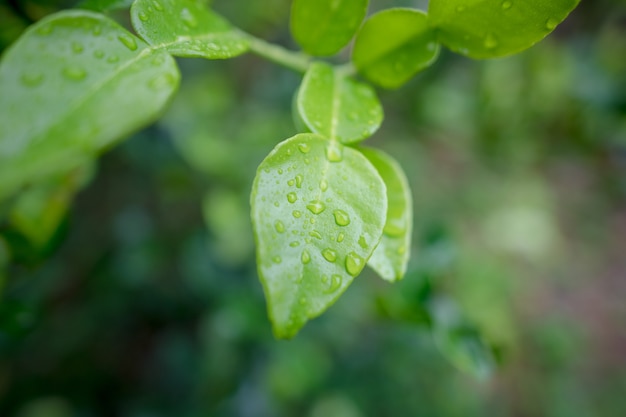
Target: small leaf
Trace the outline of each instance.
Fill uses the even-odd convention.
[[[327,56],[334,55],[347,45],[357,31],[367,12],[368,0],[294,0],[291,11],[291,29],[293,37],[306,52],[318,56]]]
[[[136,0],[131,9],[131,15],[133,26],[139,35],[150,44],[159,48],[163,48],[174,55],[184,57],[198,57],[210,59],[225,59],[235,57],[246,52],[249,44],[247,36],[234,28],[222,17],[209,10],[207,6],[202,2],[191,0]]]
[[[27,183],[75,168],[91,160],[93,156],[122,137],[154,120],[178,86],[179,74],[174,60],[164,52],[152,50],[113,21],[101,15],[85,11],[66,11],[47,17],[31,27],[4,55],[0,65],[0,113],[6,122],[0,123],[0,200]]]
[[[276,337],[292,338],[308,320],[319,315],[335,302],[362,270],[381,238],[387,209],[385,186],[377,171],[360,152],[314,134],[300,134],[279,144],[259,166],[251,195],[252,219],[257,247],[257,265],[268,303],[268,310]]]
[[[338,140],[346,144],[358,142],[372,135],[379,127],[383,119],[383,112],[382,107],[373,89],[366,84],[357,82],[340,74],[330,65],[316,61],[309,68],[304,78],[297,97],[297,106],[299,115],[305,124],[312,132],[320,134],[333,140]]]
[[[501,57],[519,52],[532,46],[554,30],[578,4],[580,0],[498,0],[482,1],[452,0],[430,0],[429,5],[429,14],[430,24],[437,29],[438,40],[455,52],[477,59]]]
[[[352,56],[352,60],[355,66],[362,75],[372,82],[385,88],[397,88],[409,80],[413,75],[431,65],[435,60],[440,49],[434,32],[428,24],[427,14],[417,10],[402,8],[393,8],[377,13],[367,20],[357,35]]]
[[[393,158],[381,151],[369,148],[360,148],[361,151],[377,170],[385,183],[387,192],[388,208],[386,220],[381,241],[368,262],[369,266],[373,269],[384,279],[393,282],[401,279],[406,271],[410,253],[413,214],[412,209],[412,198],[407,179],[401,167]]]

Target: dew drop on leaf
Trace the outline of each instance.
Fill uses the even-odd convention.
[[[275,224],[275,228],[278,233],[284,233],[285,229],[284,224],[280,221],[276,221]]]
[[[20,79],[23,85],[27,86],[28,87],[35,87],[39,85],[43,82],[44,78],[43,74],[39,72],[27,72],[23,74],[22,75]]]
[[[327,248],[322,251],[322,256],[329,262],[335,262],[336,260],[337,255],[335,251],[329,248]]]
[[[360,256],[354,252],[350,252],[346,257],[345,266],[347,273],[354,277],[356,277],[362,269],[364,265],[364,259]]]
[[[324,211],[326,207],[325,207],[324,203],[318,200],[311,200],[307,206],[306,206],[308,210],[312,213],[316,215],[320,214]]]
[[[301,256],[301,260],[302,264],[306,264],[305,265],[311,262],[311,258],[309,253],[306,249],[302,252]]]
[[[140,20],[146,22],[144,21],[148,21],[148,16],[144,13],[139,13],[138,16]]]
[[[333,212],[335,223],[339,226],[348,226],[350,223],[350,217],[345,211],[338,209]]]
[[[79,54],[83,52],[84,50],[84,49],[83,45],[77,42],[73,42],[71,46],[74,53]]]
[[[303,215],[302,214],[299,210],[294,210],[292,213],[292,214],[295,218],[299,218]]]
[[[301,244],[300,243],[299,241],[294,241],[290,242],[289,246],[292,247],[297,247]]]
[[[117,63],[119,61],[119,57],[115,55],[112,55],[108,57],[107,60],[108,63]]]
[[[341,286],[343,280],[341,276],[342,275],[334,274],[331,277],[330,282],[328,287],[324,292],[328,294],[336,292]]]
[[[282,262],[282,258],[279,256],[274,256],[276,257],[272,257],[274,258],[272,259],[274,263],[279,264]]]
[[[489,33],[485,38],[484,45],[486,48],[491,49],[495,48],[498,44],[498,42],[494,34],[493,33]]]
[[[122,44],[124,44],[129,50],[133,51],[137,50],[137,44],[134,38],[129,35],[125,34],[121,35],[119,35],[118,38]]]
[[[310,236],[321,240],[322,238],[322,237],[321,233],[315,230],[314,230],[309,233]]]
[[[343,154],[342,149],[340,145],[334,141],[333,141],[331,142],[330,142],[326,149],[326,155],[327,159],[331,162],[338,162],[342,161],[343,157]]]
[[[508,1],[504,1],[501,6],[503,10],[507,10],[511,8],[512,6],[512,2],[507,0]]]
[[[297,197],[296,193],[292,192],[291,192],[287,194],[287,199],[289,202],[290,203],[295,203],[297,201]]]
[[[306,143],[300,143],[298,146],[299,151],[304,154],[306,154],[310,152],[310,145]]]
[[[67,78],[74,81],[79,81],[84,79],[87,75],[86,71],[79,67],[71,66],[72,67],[67,67],[63,69],[63,75]]]
[[[95,58],[100,59],[104,57],[104,52],[101,50],[95,50],[93,54]]]
[[[289,186],[294,186],[295,182],[295,180],[291,179],[293,180],[289,180],[288,183]]]
[[[340,232],[337,237],[337,242],[341,243],[342,242],[343,242],[345,238],[345,234],[342,232]]]
[[[321,191],[326,192],[328,188],[328,181],[326,179],[322,179],[320,182],[320,187]]]
[[[299,174],[295,176],[295,183],[297,188],[301,188],[303,181],[303,176]]]
[[[365,236],[360,236],[358,243],[363,249],[367,249],[368,247],[367,243],[364,237]]]
[[[559,22],[555,19],[551,18],[547,20],[546,24],[546,28],[551,31],[551,30],[555,29]]]
[[[153,5],[155,9],[155,10],[159,11],[163,11],[164,9],[160,2],[156,0],[154,2],[153,0]]]

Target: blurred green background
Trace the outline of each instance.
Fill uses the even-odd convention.
[[[256,275],[248,198],[256,166],[278,142],[296,133],[290,114],[291,101],[300,77],[249,54],[230,61],[178,60],[184,75],[181,89],[162,119],[104,155],[95,166],[32,192],[0,210],[0,382],[0,417],[94,417],[299,416],[322,417],[417,416],[626,417],[626,3],[622,0],[585,0],[549,38],[518,56],[489,61],[472,61],[444,51],[438,62],[398,91],[380,91],[387,117],[382,128],[369,142],[396,157],[407,171],[415,202],[414,248],[408,276],[392,287],[367,271],[325,315],[309,323],[293,341],[274,341],[265,312],[265,301]],[[246,1],[214,0],[214,7],[240,27],[260,37],[294,48],[288,32],[289,0]],[[73,2],[55,0],[5,1],[0,4],[0,48],[5,49],[30,23]],[[427,7],[426,1],[373,0],[371,10],[400,5]],[[127,11],[108,12],[121,22],[127,22]]]

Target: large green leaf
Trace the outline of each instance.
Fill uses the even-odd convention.
[[[402,8],[393,8],[377,13],[367,20],[357,35],[352,56],[352,61],[360,73],[372,82],[386,88],[396,88],[402,85],[418,72],[427,67],[435,61],[440,48],[434,32],[428,24],[427,14],[417,10]]]
[[[391,282],[401,279],[405,274],[409,258],[411,241],[413,216],[412,209],[412,198],[407,179],[401,167],[392,157],[381,151],[369,148],[362,148],[361,151],[377,170],[385,183],[387,192],[388,208],[386,221],[381,241],[367,264],[383,278]]]
[[[293,337],[308,319],[318,316],[337,300],[363,268],[381,239],[387,207],[385,186],[377,171],[360,152],[314,134],[300,134],[279,144],[259,166],[251,197],[253,224],[257,246],[257,262],[260,279],[264,287],[275,335],[282,338]]]
[[[324,56],[332,55],[340,51],[352,38],[359,27],[367,12],[368,0],[294,0],[291,11],[291,30],[294,38],[305,51],[313,55]]]
[[[382,107],[373,89],[366,84],[357,82],[342,75],[331,66],[320,62],[312,63],[305,76],[297,96],[297,109],[302,120],[311,131],[322,135],[333,140],[338,140],[346,144],[360,141],[372,135],[379,127],[383,119],[383,112]]]
[[[211,59],[225,59],[237,56],[247,52],[249,43],[247,35],[232,27],[225,19],[209,10],[205,3],[195,0],[136,0],[131,9],[131,14],[133,26],[139,35],[150,44],[156,47],[163,48],[175,55],[185,57],[199,57]]]
[[[430,0],[429,5],[429,18],[432,26],[436,27],[439,40],[449,48],[454,51],[473,58],[494,58],[516,53],[532,46],[554,30],[578,4],[580,0]]]
[[[50,16],[33,26],[6,52],[0,65],[0,113],[3,120],[0,124],[0,200],[27,183],[60,172],[66,172],[89,161],[96,153],[111,145],[118,139],[154,120],[178,86],[179,73],[173,58],[164,52],[152,49],[111,20],[101,15],[85,11],[68,11]]]

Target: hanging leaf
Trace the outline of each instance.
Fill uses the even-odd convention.
[[[313,55],[322,56],[334,55],[347,45],[357,31],[367,12],[368,0],[294,0],[291,11],[291,31],[294,38],[305,51]]]
[[[381,241],[368,262],[369,266],[373,269],[384,279],[391,282],[399,280],[403,277],[406,271],[410,253],[413,215],[412,210],[412,198],[407,179],[401,167],[393,158],[381,151],[369,148],[360,148],[363,154],[377,170],[386,185],[388,208],[386,220]]]
[[[246,35],[233,27],[223,18],[208,9],[207,5],[202,2],[191,0],[136,0],[131,9],[131,15],[133,26],[139,35],[154,47],[162,48],[177,56],[188,57],[198,57],[210,59],[225,59],[235,57],[244,53],[248,50],[248,39]]]
[[[253,227],[257,246],[257,265],[268,303],[268,310],[276,337],[291,338],[310,319],[319,315],[335,302],[362,270],[381,238],[387,209],[385,186],[377,171],[360,152],[314,134],[300,134],[279,144],[259,166],[251,197]]]
[[[27,183],[61,172],[67,172],[90,161],[96,154],[122,137],[154,120],[177,88],[179,80],[179,72],[173,59],[163,51],[153,50],[113,21],[101,15],[85,11],[67,11],[50,16],[32,26],[4,55],[0,65],[0,114],[7,123],[0,123],[0,200]]]
[[[527,49],[542,39],[556,28],[578,4],[580,0],[495,0],[477,1],[457,0],[430,0],[429,5],[429,16],[431,26],[436,27],[439,41],[455,52],[474,58],[493,58],[509,55]]]
[[[357,82],[338,73],[332,66],[319,62],[311,64],[304,78],[297,97],[297,107],[299,115],[304,123],[312,132],[320,134],[332,140],[337,140],[346,144],[358,142],[372,135],[379,127],[383,119],[383,112],[382,107],[373,89],[366,84]]]
[[[435,33],[429,25],[427,15],[421,11],[403,8],[394,8],[385,10],[374,15],[368,19],[358,33],[355,42],[352,58],[354,65],[362,75],[372,82],[382,87],[391,89],[400,87],[418,72],[424,69],[433,63],[438,55],[439,45],[436,41]]]

